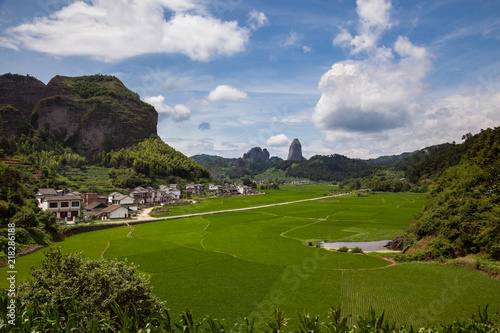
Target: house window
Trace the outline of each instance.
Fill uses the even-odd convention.
[[[51,202],[53,203],[49,203],[49,208],[58,208],[58,203],[56,202]]]
[[[65,208],[69,207],[69,202],[61,202],[61,208]]]
[[[79,207],[79,202],[77,201],[73,201],[72,203],[72,207]]]

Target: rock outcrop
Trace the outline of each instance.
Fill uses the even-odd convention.
[[[392,250],[399,250],[403,249],[403,246],[404,236],[399,236],[387,242],[386,246],[385,244],[384,246]]]
[[[30,120],[32,127],[57,133],[57,137],[64,141],[65,145],[72,147],[87,155],[92,155],[104,150],[125,148],[137,143],[157,133],[158,114],[154,107],[140,100],[139,95],[127,89],[121,81],[114,76],[99,75],[72,77],[56,76],[46,85],[32,77],[25,77],[18,75],[6,74],[0,77],[0,106],[9,106],[19,110],[26,119]],[[20,119],[20,115],[15,113],[12,109],[6,110],[2,107],[3,114],[7,114],[14,119]]]
[[[8,73],[0,76],[0,112],[1,134],[8,138],[12,138],[19,135],[28,133],[30,125],[29,121],[33,109],[41,97],[45,88],[45,84],[37,79],[28,75],[26,76]]]
[[[291,144],[289,148],[289,152],[287,160],[298,161],[302,161],[306,159],[302,156],[302,149],[301,144],[298,139],[294,139]]]
[[[246,164],[253,163],[264,164],[269,162],[270,156],[270,155],[266,148],[262,149],[259,147],[253,147],[255,148],[251,148],[248,152],[243,155],[243,160],[244,160]]]

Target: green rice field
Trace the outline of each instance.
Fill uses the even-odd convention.
[[[239,321],[244,317],[254,317],[257,321],[270,316],[278,304],[293,323],[299,312],[318,314],[325,320],[330,306],[340,306],[345,314],[364,314],[370,305],[402,324],[429,325],[469,317],[488,303],[493,311],[500,311],[500,282],[478,272],[458,267],[429,263],[409,263],[393,265],[374,254],[359,255],[334,252],[307,246],[308,242],[321,240],[366,241],[387,239],[400,235],[425,202],[425,194],[385,193],[363,197],[347,196],[244,211],[154,222],[133,226],[133,233],[128,237],[131,229],[126,226],[81,234],[68,238],[59,244],[65,252],[81,252],[91,258],[116,258],[137,264],[141,273],[149,277],[154,293],[164,300],[174,316],[189,307],[198,318],[208,315],[217,318],[225,318],[229,323]],[[309,186],[303,188],[293,187],[263,195],[207,200],[195,205],[179,207],[173,214],[185,214],[262,205],[324,196],[328,188]],[[43,250],[17,259],[18,280],[28,279],[30,266],[38,264],[43,258]],[[7,282],[3,279],[0,286],[4,287]]]

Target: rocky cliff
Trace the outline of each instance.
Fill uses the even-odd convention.
[[[263,149],[259,147],[253,147],[255,148],[251,148],[248,152],[243,155],[243,160],[244,160],[246,164],[252,163],[256,163],[263,164],[268,163],[270,158],[270,155],[266,148]]]
[[[287,160],[300,161],[305,160],[305,159],[302,155],[302,149],[301,144],[298,139],[294,139],[291,144],[289,148],[289,152]]]
[[[59,137],[63,138],[65,144],[74,148],[85,154],[92,155],[100,151],[128,147],[158,133],[157,128],[158,114],[152,106],[140,100],[139,96],[125,87],[123,83],[114,76],[97,75],[74,77],[55,76],[46,86],[34,79],[43,85],[42,92],[32,87],[25,92],[17,88],[15,84],[10,85],[6,79],[6,87],[1,91],[15,91],[17,96],[12,98],[12,93],[4,93],[0,99],[0,105],[10,105],[21,110],[26,119],[30,119],[33,127],[43,130],[57,132]],[[39,88],[39,84],[32,83],[33,87]]]
[[[45,84],[37,79],[28,75],[26,76],[8,73],[0,76],[0,122],[1,126],[0,130],[5,137],[10,138],[29,132],[29,122],[32,111],[36,104],[40,99],[45,88]]]

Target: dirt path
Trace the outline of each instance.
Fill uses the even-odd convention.
[[[132,235],[135,229],[127,222],[124,223],[132,230],[127,234],[127,237],[130,239],[134,238],[132,236]]]
[[[149,215],[149,213],[155,208],[153,207],[149,208],[145,208],[138,217],[138,220],[147,220],[152,219]]]
[[[108,243],[106,248],[102,251],[101,255],[101,259],[105,259],[104,258],[103,256],[106,251],[110,246],[110,240],[108,240]]]

